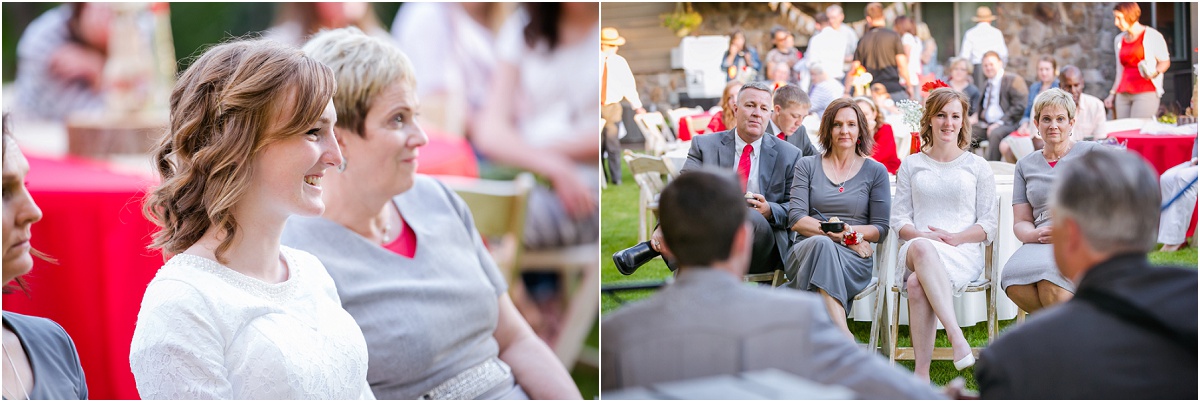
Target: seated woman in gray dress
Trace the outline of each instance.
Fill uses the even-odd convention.
[[[1014,234],[1023,244],[1017,249],[1004,266],[1001,282],[1008,297],[1027,313],[1068,300],[1075,290],[1074,282],[1060,274],[1055,263],[1051,242],[1051,218],[1049,208],[1049,200],[1057,164],[1067,163],[1099,146],[1093,142],[1076,142],[1069,137],[1075,122],[1076,106],[1071,95],[1055,87],[1038,95],[1033,104],[1033,122],[1038,134],[1045,143],[1045,147],[1022,158],[1016,164],[1013,181]]]
[[[87,399],[87,385],[74,343],[61,326],[51,320],[4,311],[3,316],[3,362],[3,399]],[[3,278],[4,292],[8,294],[10,282],[23,290],[26,285],[18,278],[30,272],[33,266],[33,255],[45,260],[45,256],[32,249],[29,242],[31,225],[42,218],[41,211],[30,196],[24,184],[29,165],[10,133],[8,115],[3,117]]]
[[[338,88],[333,100],[337,111],[336,131],[346,163],[323,179],[325,210],[321,217],[292,217],[285,230],[283,243],[313,253],[328,268],[345,309],[356,319],[366,337],[369,354],[368,380],[378,399],[510,399],[515,398],[580,399],[579,390],[549,347],[537,337],[507,296],[505,280],[483,245],[467,206],[455,193],[433,178],[416,174],[417,154],[428,139],[415,119],[419,106],[414,72],[406,55],[392,44],[351,27],[320,33],[303,47],[305,53],[334,69]]]
[[[823,154],[801,158],[795,165],[788,210],[790,228],[800,234],[800,239],[788,252],[785,263],[789,287],[819,292],[823,297],[831,319],[849,337],[853,339],[846,321],[854,297],[870,283],[873,263],[871,243],[881,242],[887,234],[891,207],[891,201],[887,170],[882,164],[869,158],[874,145],[861,109],[851,99],[838,99],[830,103],[823,115],[819,133]],[[820,222],[835,217],[846,224],[842,232],[823,232]]]

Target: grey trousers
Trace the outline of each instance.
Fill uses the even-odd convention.
[[[1001,159],[1000,144],[1003,139],[1016,130],[1017,126],[1001,122],[1001,124],[989,135],[987,132],[987,123],[980,122],[972,127],[972,141],[971,145],[972,149],[977,148],[979,143],[985,139],[989,141],[989,148],[987,152],[986,159],[990,161],[998,161]]]
[[[607,154],[609,181],[615,184],[620,184],[622,178],[621,161],[622,158],[619,140],[619,129],[617,125],[622,121],[623,109],[621,103],[614,103],[602,106],[601,115],[605,122],[603,133],[603,149]]]
[[[1155,118],[1160,104],[1160,99],[1156,92],[1144,92],[1135,94],[1117,93],[1115,98],[1114,105],[1117,119],[1128,118]]]

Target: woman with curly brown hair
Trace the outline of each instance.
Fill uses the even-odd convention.
[[[333,130],[337,117],[332,100],[336,85],[331,69],[294,48],[268,40],[240,40],[212,47],[183,73],[172,92],[170,130],[153,155],[163,182],[146,197],[145,214],[161,227],[151,244],[171,257],[146,289],[130,351],[130,363],[141,397],[149,399],[374,399],[366,380],[367,350],[363,335],[353,318],[342,308],[332,280],[323,265],[311,254],[279,245],[285,222],[290,215],[319,216],[323,211],[321,180],[327,169],[343,163]]]

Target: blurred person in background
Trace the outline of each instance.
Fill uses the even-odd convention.
[[[471,214],[463,200],[437,180],[417,173],[417,155],[428,140],[416,117],[420,107],[413,67],[403,52],[385,40],[363,34],[353,27],[319,33],[303,47],[305,53],[333,69],[338,86],[334,101],[338,116],[336,129],[344,160],[338,171],[325,177],[322,197],[327,207],[321,217],[292,217],[284,230],[283,243],[313,253],[328,269],[343,304],[362,329],[370,356],[368,381],[379,399],[530,399],[580,399],[579,392],[557,358],[520,315],[509,296],[504,276],[483,244]]]
[[[854,97],[854,101],[862,111],[866,124],[865,128],[868,135],[873,139],[874,147],[871,153],[870,157],[884,165],[889,174],[895,175],[901,164],[896,147],[893,127],[886,122],[875,100],[867,97]]]
[[[832,77],[821,62],[815,60],[808,63],[809,70],[812,81],[812,87],[809,92],[812,105],[811,112],[816,115],[819,119],[828,105],[834,100],[843,96],[844,92],[844,88],[839,80]]]
[[[533,172],[549,182],[549,186],[536,186],[528,200],[524,244],[527,249],[550,249],[598,242],[599,214],[598,209],[601,147],[597,137],[597,104],[601,94],[597,78],[602,74],[596,50],[601,41],[598,3],[524,3],[506,22],[497,40],[499,60],[482,116],[474,122],[473,143],[482,154],[495,163]],[[552,317],[557,316],[554,291],[548,287],[530,286],[530,293]],[[554,341],[557,331],[550,322],[547,327],[536,328],[544,339]]]
[[[737,80],[744,84],[753,81],[762,66],[758,53],[755,47],[747,44],[744,32],[739,29],[735,29],[730,35],[730,43],[728,48],[722,57],[722,62],[721,66],[722,70],[726,72],[726,77],[727,81]]]
[[[1066,65],[1061,70],[1058,76],[1060,88],[1072,95],[1074,101],[1077,107],[1076,116],[1076,123],[1070,136],[1076,141],[1093,139],[1098,136],[1100,125],[1106,121],[1107,115],[1102,100],[1096,97],[1083,92],[1085,84],[1082,72],[1076,67],[1072,65]]]
[[[74,343],[71,338],[60,325],[48,319],[4,311],[3,316],[3,362],[3,398],[10,400],[52,399],[57,400],[75,399],[88,400],[87,384]],[[32,270],[35,257],[48,261],[48,257],[30,247],[31,225],[42,218],[42,212],[31,197],[25,184],[29,165],[11,134],[9,117],[6,113],[3,118],[3,277],[4,294],[11,292],[10,284],[15,283],[17,288],[25,291],[25,283],[19,278]]]
[[[1031,117],[1033,101],[1037,95],[1049,89],[1059,87],[1059,81],[1057,77],[1057,62],[1052,56],[1044,55],[1037,61],[1036,80],[1030,87],[1025,110],[1015,132],[1000,143],[1000,149],[1003,161],[1014,162],[1031,152],[1044,146],[1040,138],[1032,135]]]
[[[1196,142],[1193,147],[1193,154],[1191,160],[1172,167],[1163,173],[1159,181],[1162,200],[1165,208],[1162,209],[1158,234],[1158,242],[1163,244],[1159,251],[1174,252],[1186,246],[1187,231],[1197,200],[1197,146],[1200,142]]]
[[[1104,101],[1106,107],[1115,109],[1116,119],[1133,118],[1156,118],[1164,89],[1162,75],[1171,67],[1170,55],[1164,36],[1157,30],[1139,23],[1141,13],[1140,6],[1132,1],[1115,4],[1113,9],[1114,25],[1122,32],[1114,38],[1114,48],[1116,59],[1116,76],[1113,81],[1113,85]]]
[[[391,39],[369,2],[289,2],[278,4],[275,19],[271,27],[263,33],[264,37],[283,43],[300,47],[313,35],[323,29],[332,29],[350,26],[354,26],[371,35]]]
[[[845,17],[843,8],[840,5],[834,4],[827,7],[825,12],[831,27],[836,31],[842,34],[845,40],[844,63],[843,78],[846,72],[850,71],[850,66],[857,48],[859,40],[859,36],[855,30],[847,24],[844,24]],[[826,72],[831,75],[836,75],[831,72]]]
[[[415,2],[404,4],[399,10],[392,25],[392,34],[401,50],[410,56],[419,86],[415,89],[422,104],[422,120],[429,135],[448,135],[458,139],[468,135],[469,121],[479,117],[486,101],[487,93],[497,62],[496,35],[501,25],[514,6],[509,3],[428,3]]]
[[[108,53],[109,28],[114,12],[107,3],[69,3],[48,10],[29,24],[17,45],[18,66],[15,82],[17,103],[14,113],[17,118],[63,121],[74,111],[101,111],[105,108],[103,73]]]
[[[908,66],[908,76],[904,77],[905,83],[911,89],[913,94],[919,94],[920,76],[923,70],[922,59],[924,52],[924,42],[918,38],[916,26],[911,18],[905,15],[894,18],[893,25],[897,33],[901,35],[901,40],[907,56]]]
[[[953,89],[966,95],[969,101],[969,108],[967,112],[968,123],[973,126],[977,121],[977,114],[982,95],[979,88],[975,86],[972,76],[972,67],[967,58],[953,57],[949,61],[945,82]]]
[[[812,74],[812,63],[819,63],[828,77],[839,80],[844,77],[845,57],[844,58],[846,36],[835,29],[826,13],[820,12],[815,15],[816,33],[810,38],[804,60],[807,65],[810,75]],[[818,82],[814,76],[810,82],[815,86]]]
[[[721,109],[719,113],[713,116],[705,130],[705,133],[712,133],[728,130],[733,121],[734,111],[737,100],[737,93],[744,83],[740,81],[734,80],[728,82],[725,86],[720,102]]]
[[[958,56],[972,63],[974,84],[980,88],[984,87],[986,79],[982,65],[984,56],[989,52],[995,52],[1003,63],[1007,63],[1008,55],[1008,49],[1002,32],[991,24],[998,18],[993,13],[991,8],[986,6],[979,6],[976,11],[976,15],[971,19],[977,24],[964,32]]]
[[[1028,89],[1024,80],[1020,75],[1005,71],[1005,65],[998,53],[989,50],[982,59],[983,73],[986,79],[981,102],[978,107],[979,114],[977,123],[973,127],[973,148],[978,147],[983,140],[987,140],[989,144],[986,157],[990,161],[1001,161],[1001,141],[1016,130],[1027,101]]]
[[[600,44],[602,68],[601,79],[601,115],[605,123],[603,131],[604,151],[607,157],[609,177],[613,184],[621,184],[621,149],[619,141],[619,129],[617,124],[621,122],[624,113],[622,102],[627,102],[634,110],[636,115],[646,112],[642,105],[636,86],[636,81],[625,58],[617,54],[619,47],[625,43],[625,38],[621,37],[615,28],[606,27],[601,30]]]
[[[800,60],[801,54],[795,47],[794,42],[794,36],[788,29],[778,26],[772,28],[771,35],[773,46],[768,52],[765,59],[763,60],[765,65],[764,76],[777,83],[782,81],[784,85],[792,81],[792,67]],[[784,73],[775,73],[781,69],[785,71]],[[780,66],[781,63],[787,66]]]
[[[922,43],[923,50],[921,54],[920,61],[923,67],[919,74],[925,75],[929,74],[936,77],[942,74],[942,67],[939,62],[937,42],[932,36],[926,23],[922,22],[917,25],[917,36]]]

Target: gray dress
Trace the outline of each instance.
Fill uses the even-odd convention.
[[[428,176],[417,175],[413,188],[394,198],[393,202],[417,237],[417,249],[412,259],[394,253],[327,219],[295,216],[289,219],[283,237],[283,244],[312,253],[326,266],[335,283],[344,308],[354,317],[366,338],[369,355],[368,381],[378,399],[415,399],[466,370],[497,358],[499,346],[493,335],[498,323],[498,300],[506,291],[505,281],[482,242],[466,204],[455,193]],[[482,394],[476,399],[528,399],[510,373],[507,380]]]
[[[827,218],[836,217],[850,225],[874,225],[879,230],[881,243],[887,233],[891,207],[891,198],[887,170],[881,163],[867,158],[858,173],[844,183],[845,192],[839,192],[839,187],[828,178],[823,170],[820,154],[801,158],[795,165],[788,212],[789,228],[806,215],[821,220],[817,210]],[[873,257],[863,258],[850,248],[833,242],[828,236],[820,235],[811,237],[800,236],[798,242],[790,248],[785,261],[785,270],[789,279],[787,286],[797,289],[814,291],[821,288],[839,301],[848,313],[852,308],[853,297],[869,285],[872,278]]]
[[[1051,224],[1049,202],[1056,170],[1050,166],[1041,150],[1025,156],[1016,164],[1013,181],[1013,205],[1028,203],[1033,207],[1034,225],[1037,229]],[[1076,285],[1060,273],[1054,260],[1052,244],[1027,243],[1021,245],[1013,254],[1005,265],[1002,274],[1001,281],[1003,289],[1015,285],[1027,285],[1046,280],[1073,293]],[[1093,142],[1078,142],[1061,158],[1056,166],[1070,162],[1100,145]]]
[[[3,325],[11,330],[20,340],[29,361],[33,374],[32,390],[28,395],[31,400],[88,400],[88,393],[86,381],[74,343],[70,337],[60,325],[46,318],[25,315],[4,311],[3,316]],[[26,383],[32,379],[25,378]],[[16,387],[15,383],[10,386]]]

